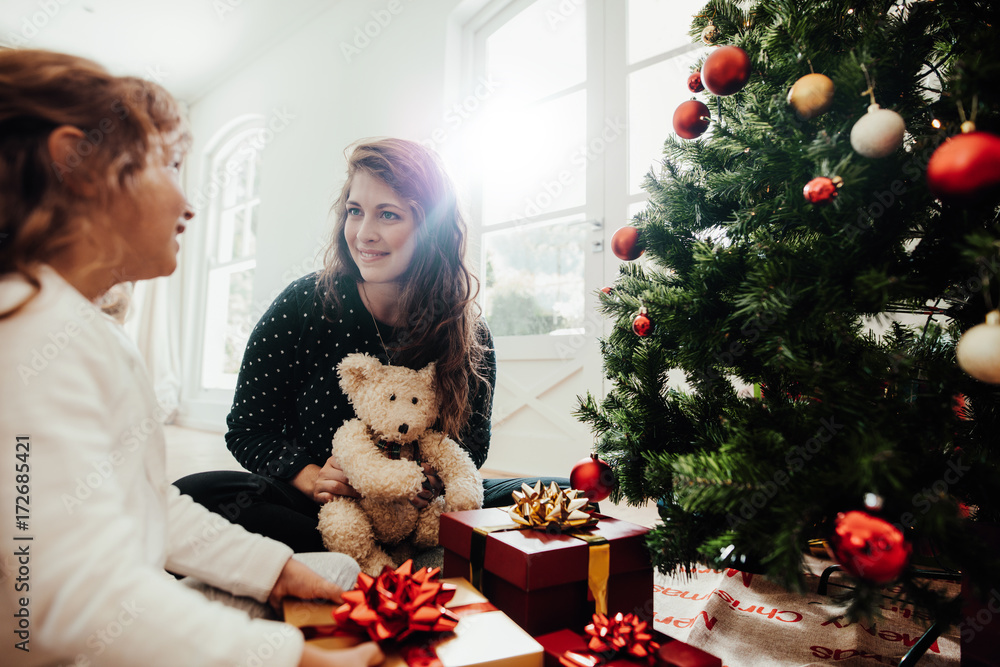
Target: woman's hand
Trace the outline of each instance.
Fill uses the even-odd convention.
[[[274,585],[268,598],[269,604],[279,612],[282,600],[286,597],[293,597],[306,600],[316,599],[329,600],[341,604],[343,590],[337,585],[327,580],[307,566],[293,558],[289,558]]]
[[[292,481],[293,485],[305,495],[313,499],[316,503],[321,504],[328,502],[336,496],[343,496],[356,498],[361,496],[350,484],[347,478],[333,457],[330,457],[322,467],[312,464],[307,465]]]
[[[441,494],[444,487],[443,482],[438,475],[436,470],[424,462],[423,469],[425,477],[423,485],[423,490],[410,500],[411,505],[417,509],[422,509],[426,507]]]

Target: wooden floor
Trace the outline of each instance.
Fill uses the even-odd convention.
[[[167,469],[168,479],[175,480],[192,473],[214,470],[244,470],[225,447],[223,434],[167,425],[165,429],[167,444]],[[651,504],[643,507],[632,507],[601,501],[601,510],[604,514],[644,526],[652,526],[658,518],[655,506]],[[508,477],[505,474],[484,469],[480,472],[487,478]]]

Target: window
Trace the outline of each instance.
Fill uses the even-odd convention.
[[[672,132],[672,111],[691,95],[685,83],[694,62],[703,55],[704,45],[692,44],[686,32],[701,3],[690,0],[631,0],[627,3],[596,0],[519,0],[490,3],[468,27],[477,76],[498,82],[498,92],[485,101],[482,122],[478,124],[479,172],[477,215],[481,233],[484,310],[495,335],[578,334],[586,329],[586,293],[603,287],[605,268],[600,260],[607,237],[642,207],[646,197],[640,186],[645,174],[659,162],[664,138]]]
[[[249,128],[246,123],[231,135],[211,157],[205,192],[211,196],[209,208],[210,232],[207,247],[207,285],[204,315],[204,342],[202,351],[201,384],[204,389],[234,389],[248,336],[254,272],[256,265],[256,238],[260,205],[259,180],[263,125],[254,121]]]

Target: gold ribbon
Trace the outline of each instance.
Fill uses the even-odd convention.
[[[557,529],[588,544],[588,599],[594,599],[596,613],[607,614],[607,589],[610,567],[610,545],[605,537],[577,531],[597,523],[597,519],[579,508],[586,506],[587,498],[578,498],[579,490],[562,490],[554,482],[543,490],[539,480],[533,488],[523,483],[521,490],[514,492],[515,505],[507,511],[515,523],[511,524],[474,527],[469,558],[470,566],[469,581],[481,592],[487,537],[494,532],[529,529],[550,531]]]

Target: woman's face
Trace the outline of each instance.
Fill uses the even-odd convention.
[[[134,189],[115,197],[110,206],[111,225],[123,243],[124,256],[121,271],[123,280],[145,279],[169,275],[176,269],[179,246],[177,236],[185,231],[185,221],[193,216],[180,185],[179,174],[183,154],[169,146],[160,151],[155,151],[148,157],[146,167],[137,175]]]
[[[407,204],[383,181],[363,171],[358,171],[352,179],[346,204],[347,217],[344,232],[347,245],[364,281],[373,284],[397,282],[409,268],[416,249],[416,224],[413,213]]]

